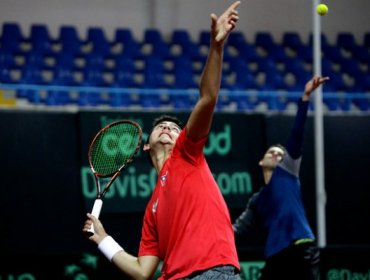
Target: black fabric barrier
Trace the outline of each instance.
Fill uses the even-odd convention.
[[[124,276],[109,262],[101,254],[97,253],[82,252],[80,253],[58,254],[26,254],[8,255],[0,254],[2,261],[0,267],[0,279],[25,280],[48,280],[52,279],[57,280],[67,279],[76,280],[84,280],[129,279]],[[321,250],[321,259],[320,272],[322,280],[329,280],[370,279],[370,247],[329,247]],[[240,250],[239,257],[241,269],[241,279],[250,280],[257,280],[264,262],[260,251],[254,250]],[[160,276],[160,265],[153,278],[156,279]]]

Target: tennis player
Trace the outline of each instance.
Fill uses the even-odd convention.
[[[203,151],[210,129],[219,91],[221,79],[224,43],[230,33],[235,27],[239,17],[237,9],[241,1],[236,1],[228,7],[220,17],[211,13],[211,35],[209,53],[200,84],[200,93],[199,98],[184,128],[178,120],[169,116],[163,116],[156,120],[150,135],[148,143],[144,145],[144,149],[149,155],[152,163],[158,174],[158,180],[150,200],[145,211],[138,257],[130,255],[106,233],[100,221],[89,213],[82,231],[87,231],[93,223],[95,234],[88,238],[97,244],[100,251],[124,273],[134,279],[150,279],[155,272],[160,261],[163,261],[161,279],[240,279],[239,274],[240,267],[236,250],[233,229],[227,206],[207,164]]]
[[[303,96],[298,102],[298,109],[286,148],[278,144],[270,146],[259,163],[262,169],[265,185],[256,193],[250,199],[245,210],[233,224],[234,231],[238,235],[248,231],[258,229],[262,230],[262,234],[266,236],[265,251],[266,262],[260,279],[310,280],[319,279],[319,251],[315,243],[315,238],[307,219],[301,197],[301,186],[299,178],[299,172],[301,161],[304,130],[311,93],[330,78],[327,77],[314,77],[306,83]]]

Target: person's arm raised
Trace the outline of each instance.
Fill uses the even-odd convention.
[[[231,31],[234,29],[239,18],[236,8],[240,5],[240,1],[236,1],[227,8],[219,18],[213,12],[211,15],[211,36],[209,52],[205,66],[202,75],[200,83],[200,94],[199,99],[192,112],[187,123],[187,136],[194,141],[196,141],[208,135],[211,125],[213,115],[218,97],[221,81],[224,43]]]

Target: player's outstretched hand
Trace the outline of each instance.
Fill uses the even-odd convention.
[[[313,78],[306,83],[304,91],[304,98],[307,99],[310,97],[311,93],[315,90],[321,85],[325,83],[325,82],[329,80],[329,77],[325,77],[315,76]]]
[[[227,8],[222,15],[218,17],[213,13],[211,15],[212,24],[211,25],[211,29],[212,39],[213,39],[217,42],[223,42],[228,36],[230,32],[234,29],[239,18],[237,9],[236,8],[240,5],[241,1],[236,1]]]
[[[87,218],[86,220],[82,231],[88,238],[90,240],[94,242],[98,245],[104,238],[108,236],[108,234],[106,233],[104,228],[102,224],[99,219],[89,213],[87,214]],[[88,231],[90,230],[91,226],[92,224],[94,228],[94,233],[92,236]]]

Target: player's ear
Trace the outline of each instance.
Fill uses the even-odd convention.
[[[149,143],[145,143],[143,147],[143,151],[146,152],[150,150],[150,144]]]

